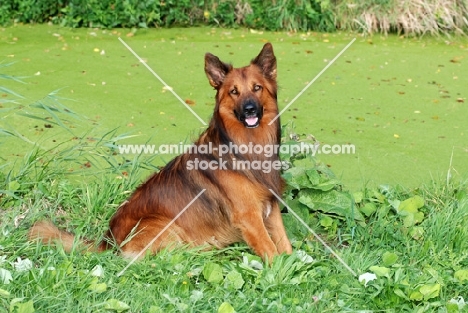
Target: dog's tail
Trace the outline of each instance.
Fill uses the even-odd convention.
[[[88,251],[93,252],[99,252],[103,250],[103,245],[96,246],[96,245],[93,241],[85,240],[81,240],[75,243],[75,236],[71,233],[61,230],[55,226],[52,222],[46,221],[39,221],[34,224],[29,231],[28,238],[32,241],[38,241],[44,244],[56,244],[61,245],[66,252],[71,252],[74,247],[80,250]]]

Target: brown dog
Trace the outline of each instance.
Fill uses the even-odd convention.
[[[276,60],[271,43],[267,43],[256,58],[246,67],[234,68],[208,52],[205,56],[205,71],[210,83],[216,90],[216,104],[213,116],[207,129],[194,144],[193,149],[175,158],[138,188],[128,200],[121,205],[110,221],[110,227],[103,241],[95,249],[93,243],[83,243],[88,249],[102,251],[116,244],[126,258],[136,256],[147,247],[152,253],[177,242],[199,245],[208,244],[220,248],[243,240],[260,256],[270,262],[276,254],[291,253],[292,249],[284,228],[277,199],[269,189],[281,196],[283,189],[283,181],[278,170],[281,166],[276,148],[274,153],[254,153],[251,148],[248,152],[239,148],[244,145],[257,148],[278,147],[280,140],[280,126],[279,119],[268,125],[278,114],[277,99]],[[71,250],[74,242],[74,235],[59,230],[49,222],[37,222],[30,231],[30,239],[39,239],[43,242],[60,241],[66,250]],[[204,188],[206,190],[176,219],[176,217]],[[197,148],[210,146],[214,149],[208,153]],[[229,152],[224,149],[230,147]]]

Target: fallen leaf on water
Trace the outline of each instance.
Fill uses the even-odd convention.
[[[250,29],[250,33],[255,34],[263,34],[263,31],[259,31],[252,29]]]
[[[195,101],[190,99],[186,99],[185,102],[186,104],[194,106],[192,105],[195,105]]]

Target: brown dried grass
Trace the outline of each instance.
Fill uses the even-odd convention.
[[[337,28],[359,30],[370,34],[380,32],[386,34],[390,32],[395,32],[408,36],[430,34],[435,35],[443,33],[464,33],[468,28],[468,0],[382,0],[360,1],[356,0],[356,3],[351,3],[347,1],[337,2],[335,8]]]

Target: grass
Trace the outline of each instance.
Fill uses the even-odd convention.
[[[5,311],[15,312],[124,312],[231,312],[231,306],[237,312],[326,312],[349,311],[432,312],[458,312],[451,300],[461,296],[466,298],[468,278],[468,231],[465,226],[468,219],[468,185],[464,182],[439,182],[409,190],[397,186],[363,190],[354,194],[356,206],[367,218],[352,227],[348,224],[339,222],[336,231],[331,231],[322,225],[317,212],[313,213],[309,222],[358,275],[368,272],[376,274],[376,278],[365,286],[354,277],[295,220],[285,213],[285,221],[295,249],[294,255],[278,257],[271,267],[262,265],[246,245],[241,244],[222,250],[204,251],[180,248],[174,251],[164,251],[155,256],[148,256],[142,261],[131,265],[120,277],[116,275],[129,263],[112,252],[82,254],[77,251],[67,254],[59,247],[43,246],[25,241],[28,226],[37,219],[50,218],[58,225],[83,237],[99,239],[104,232],[111,214],[137,184],[138,173],[118,178],[112,173],[104,174],[93,184],[71,182],[53,166],[43,168],[41,163],[34,163],[38,155],[26,159],[21,176],[15,177],[16,189],[2,195],[0,255],[3,282],[0,286],[0,308]],[[408,222],[407,216],[416,212],[424,213],[420,222]],[[413,203],[413,199],[424,199],[422,204],[411,204],[404,210],[402,203]],[[59,154],[49,163],[58,164],[63,161]],[[139,168],[140,161],[136,159],[132,167]],[[371,211],[363,208],[371,206]]]
[[[171,96],[161,92],[161,87],[142,86],[148,79],[133,78],[148,73],[121,60],[127,52],[113,46],[116,34],[102,33],[96,36],[64,30],[61,40],[52,35],[57,29],[34,27],[25,32],[21,27],[3,31],[10,34],[19,31],[18,39],[30,38],[29,51],[10,50],[20,62],[6,68],[16,70],[9,76],[23,76],[37,56],[30,52],[40,46],[54,53],[51,59],[45,58],[40,75],[25,79],[27,88],[5,76],[6,100],[13,99],[18,103],[4,103],[1,129],[12,132],[2,141],[4,165],[0,165],[0,312],[280,312],[352,312],[356,311],[421,312],[464,312],[468,289],[468,184],[458,163],[464,155],[462,148],[465,103],[441,96],[431,103],[432,96],[419,94],[435,89],[439,95],[463,98],[462,61],[446,61],[466,49],[464,45],[442,45],[439,40],[403,41],[378,38],[364,39],[340,66],[353,64],[341,73],[327,73],[321,80],[320,92],[307,91],[335,108],[328,114],[326,106],[310,107],[302,103],[285,115],[284,121],[294,120],[295,128],[288,130],[303,138],[315,128],[303,117],[320,115],[317,133],[328,142],[355,140],[368,149],[359,156],[371,165],[379,164],[377,176],[400,169],[394,178],[408,183],[404,174],[413,174],[424,165],[438,163],[445,178],[448,168],[453,175],[443,180],[428,178],[410,188],[380,182],[351,188],[345,180],[344,189],[335,177],[324,181],[320,174],[328,175],[327,166],[309,159],[295,160],[295,169],[305,167],[311,171],[286,178],[300,187],[289,189],[284,198],[358,275],[376,276],[365,284],[351,274],[305,229],[290,214],[284,213],[285,224],[296,253],[278,257],[271,267],[263,265],[247,246],[240,244],[221,250],[205,251],[183,248],[162,252],[131,265],[121,276],[116,275],[129,263],[111,251],[99,254],[74,252],[67,254],[59,247],[49,247],[26,241],[27,230],[34,221],[46,218],[81,237],[99,240],[106,229],[109,217],[148,172],[153,171],[161,161],[148,156],[123,156],[115,153],[116,143],[133,141],[132,135],[139,134],[142,140],[179,140],[198,127],[196,118],[191,125],[185,109],[176,107]],[[222,41],[234,58],[249,55],[264,38],[278,42],[277,52],[285,63],[281,104],[295,95],[293,85],[311,78],[308,72],[290,72],[298,65],[286,58],[292,46],[294,54],[307,58],[297,33],[283,43],[276,38],[282,34],[249,34],[241,31],[228,35],[209,31],[205,38],[213,46],[210,35]],[[430,59],[429,70],[411,74],[411,83],[436,79],[436,84],[398,85],[407,72],[392,80],[392,73],[381,73],[374,67],[384,61],[411,60],[418,66],[425,63],[407,55],[405,51],[425,51],[444,57],[443,61]],[[174,66],[194,74],[193,80],[180,82],[183,90],[192,90],[198,114],[209,116],[212,97],[197,63],[190,66],[180,60]],[[92,61],[103,57],[91,50],[100,42],[115,65],[103,69],[107,75],[120,70],[132,78],[107,80],[105,85],[88,85],[102,80]],[[348,40],[350,35],[311,34],[306,38],[316,54],[324,47],[327,56]],[[87,77],[76,81],[58,94],[51,92],[64,86],[66,77],[76,76],[73,58],[61,58],[71,50],[82,56]],[[204,45],[181,38],[183,46],[161,45],[167,49],[156,50],[163,57],[175,57],[193,46],[193,54],[204,52]],[[423,152],[431,144],[415,138],[430,139],[441,130],[452,137],[436,142],[447,151]],[[143,98],[167,116],[175,108],[169,119],[157,119],[144,113]],[[144,45],[158,47],[148,32],[132,42],[145,51]],[[50,36],[43,47],[33,39],[35,32],[44,33],[44,28]],[[388,123],[422,111],[426,118]],[[313,195],[329,196],[320,208],[314,208]],[[319,156],[333,163],[331,170],[338,172],[339,158]],[[354,90],[351,77],[367,88],[365,92]],[[188,38],[200,36],[200,30],[187,29],[184,35]],[[347,199],[353,199],[345,213],[337,210]],[[75,40],[78,35],[80,44],[64,46],[63,40]],[[358,94],[373,100],[359,106]],[[25,145],[22,136],[38,143],[36,147]],[[320,182],[308,189],[310,174]],[[424,99],[402,113],[419,95]],[[131,123],[136,125],[117,130],[115,125]],[[351,170],[352,158],[340,159]],[[444,63],[439,74],[432,73],[438,63]],[[6,92],[19,90],[24,100]],[[364,59],[371,63],[365,72],[361,67]],[[159,93],[151,102],[147,96],[155,90]],[[162,32],[156,35],[168,38],[175,34]],[[335,87],[344,88],[349,94],[335,92]],[[108,99],[117,91],[116,104]],[[380,114],[367,114],[375,107]],[[415,163],[404,163],[416,155]],[[366,56],[356,53],[368,48]],[[453,145],[453,166],[449,165]],[[150,124],[157,133],[152,138]],[[401,153],[389,157],[395,149]],[[400,88],[404,94],[393,95]],[[437,113],[438,119],[427,118]],[[400,159],[393,167],[391,160]],[[169,69],[163,77],[171,77]],[[106,90],[108,84],[116,89]],[[313,102],[306,97],[305,104]]]

